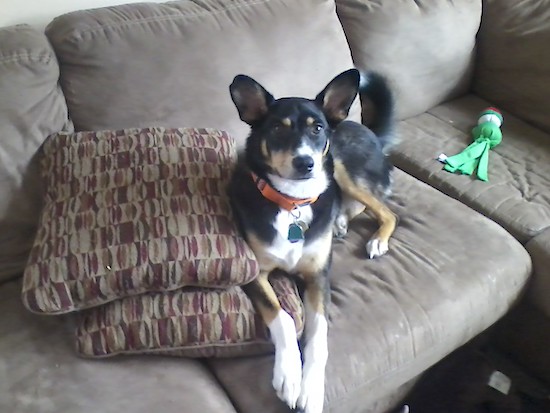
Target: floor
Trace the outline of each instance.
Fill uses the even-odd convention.
[[[410,413],[550,413],[550,388],[540,381],[530,375],[516,363],[489,343],[477,340],[464,346],[427,371],[419,382],[403,402],[409,406]],[[400,407],[395,413],[403,411]]]

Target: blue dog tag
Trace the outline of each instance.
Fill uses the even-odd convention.
[[[294,224],[290,224],[288,232],[288,240],[292,243],[294,243],[304,239],[304,232],[301,226],[296,223],[292,223]]]

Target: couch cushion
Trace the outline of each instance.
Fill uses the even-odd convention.
[[[389,254],[373,261],[365,258],[365,242],[377,227],[365,215],[352,222],[350,231],[344,240],[336,242],[331,274],[332,302],[329,308],[329,355],[327,369],[327,387],[325,412],[364,412],[366,407],[376,400],[386,397],[397,388],[495,322],[516,302],[531,272],[531,261],[525,249],[499,225],[423,183],[396,170],[396,185],[390,205],[400,218],[399,225],[391,241]],[[210,360],[210,365],[241,413],[265,411],[262,406],[276,397],[271,388],[273,358],[262,357],[258,359],[235,360]],[[258,389],[253,398],[242,387]],[[285,411],[272,409],[267,412]]]
[[[71,129],[67,114],[67,109],[62,92],[58,85],[59,69],[55,55],[44,34],[26,25],[0,28],[0,204],[0,281],[22,273],[35,234],[41,203],[39,176],[35,156],[40,146],[47,136],[63,129]]]
[[[446,172],[435,159],[441,153],[453,155],[461,151],[472,142],[471,130],[476,124],[480,111],[489,106],[489,102],[472,95],[464,97],[438,106],[419,116],[402,122],[399,127],[401,142],[394,150],[394,161],[399,167],[453,197],[458,199],[502,225],[523,243],[527,241],[550,225],[550,142],[549,135],[504,112],[503,135],[503,142],[491,150],[489,156],[489,182],[480,181],[474,177]]]
[[[62,313],[95,306],[118,298],[150,291],[172,290],[183,286],[222,287],[246,284],[256,277],[259,269],[254,254],[240,235],[232,219],[226,188],[236,157],[234,140],[221,130],[184,128],[178,129],[147,128],[113,131],[62,133],[52,136],[44,145],[42,173],[45,184],[45,205],[42,211],[39,230],[24,274],[23,301],[31,311],[47,313]]]
[[[550,229],[548,229],[537,236],[527,243],[526,247],[532,257],[534,269],[534,275],[530,287],[529,293],[532,303],[549,318],[550,318],[550,234]]]
[[[550,8],[547,0],[532,0],[519,2],[515,0],[484,0],[482,23],[478,38],[478,51],[474,89],[480,95],[518,116],[550,133],[550,118],[547,113],[550,103],[550,34]]]
[[[84,356],[95,357],[142,353],[167,354],[188,357],[230,357],[270,353],[274,351],[268,331],[248,297],[239,286],[225,289],[180,289],[175,291],[145,294],[125,298],[79,313],[79,320],[76,333],[78,353]],[[281,305],[294,319],[297,332],[300,337],[303,327],[303,308],[295,283],[286,276],[279,274],[272,274],[270,280]]]
[[[65,316],[53,317],[39,317],[28,312],[22,305],[18,297],[21,286],[18,281],[6,283],[0,287],[0,411],[24,413],[95,412],[109,413],[158,411],[160,405],[165,413],[202,413],[207,412],[236,413],[231,402],[208,370],[198,361],[186,359],[173,359],[147,356],[98,361],[80,359],[74,353],[74,339],[71,320]]]
[[[376,70],[385,74],[392,83],[395,90],[398,117],[403,118],[419,114],[429,108],[469,90],[475,53],[476,34],[479,27],[481,15],[481,0],[429,1],[422,2],[411,0],[392,1],[376,0],[337,0],[337,11],[350,45],[354,61],[358,68]]]
[[[241,122],[229,94],[228,87],[235,75],[245,73],[255,78],[276,96],[297,95],[313,98],[335,75],[353,65],[345,37],[337,17],[333,0],[236,0],[207,0],[199,2],[180,1],[163,4],[135,4],[71,13],[55,19],[46,31],[59,57],[61,68],[61,81],[75,126],[79,130],[93,130],[151,126],[179,127],[183,125],[198,127],[210,127],[226,130],[243,144],[249,127]],[[360,116],[357,106],[351,115],[357,120]]]
[[[220,381],[225,390],[231,395],[237,410],[242,413],[247,412],[276,413],[290,413],[289,407],[276,397],[272,389],[271,376],[273,365],[273,357],[264,355],[242,358],[237,360],[229,358],[206,359],[206,362]],[[389,390],[384,396],[375,398],[370,397],[366,401],[364,396],[357,400],[356,409],[346,410],[341,409],[337,406],[325,406],[323,412],[328,413],[357,413],[394,412],[393,408],[400,406],[402,401],[411,390],[418,379],[418,377],[400,386]],[[349,398],[357,398],[355,394]],[[338,379],[333,377],[329,381]],[[252,392],[250,386],[254,386]]]

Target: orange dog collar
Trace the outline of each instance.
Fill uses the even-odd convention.
[[[253,179],[258,189],[265,198],[275,203],[285,210],[291,211],[300,206],[308,205],[314,203],[319,197],[300,199],[291,197],[283,194],[279,192],[271,186],[265,180],[258,177],[255,173],[251,172],[252,179]]]

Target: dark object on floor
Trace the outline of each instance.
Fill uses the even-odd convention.
[[[497,357],[494,353],[475,350],[468,347],[464,348],[452,354],[426,372],[403,402],[409,407],[411,413],[550,413],[550,401],[547,394],[539,390],[536,394],[532,391],[533,386],[527,386],[525,376],[510,365],[502,362],[502,358]],[[399,413],[403,412],[403,406],[394,412]],[[516,379],[520,376],[521,380]]]

